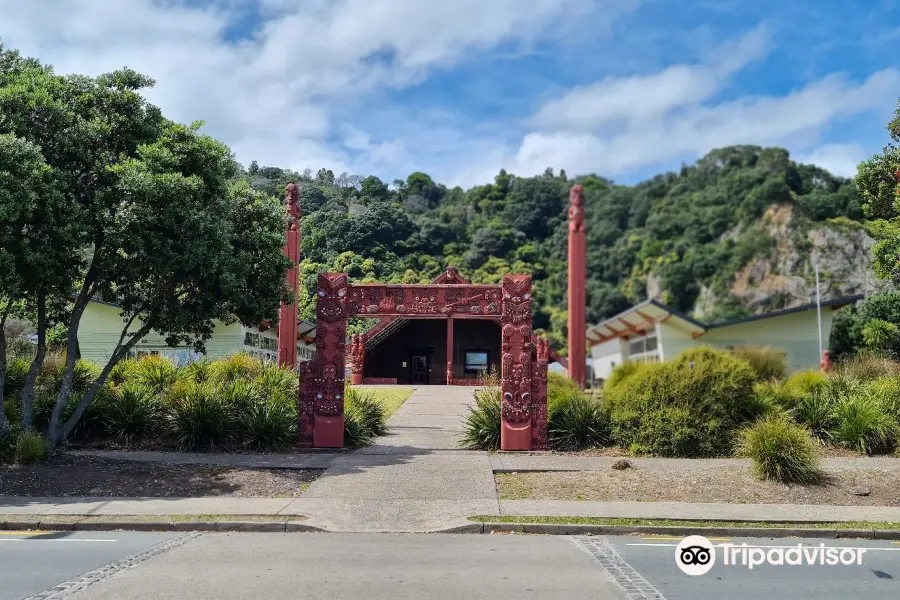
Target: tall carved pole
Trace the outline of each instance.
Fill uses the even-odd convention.
[[[297,363],[297,347],[298,311],[297,300],[298,296],[299,248],[299,228],[300,216],[299,187],[291,181],[285,188],[286,213],[288,217],[288,221],[283,252],[291,261],[292,266],[287,270],[286,281],[293,295],[293,303],[281,303],[278,331],[278,366],[294,369]]]
[[[502,281],[501,328],[501,349],[502,353],[501,370],[501,450],[529,451],[533,449],[532,419],[533,415],[532,388],[532,320],[531,275],[505,275]]]
[[[350,355],[351,361],[351,385],[359,385],[363,383],[364,373],[365,349],[365,340],[363,335],[355,334],[351,338],[351,351]]]
[[[569,377],[584,389],[586,381],[586,245],[584,214],[584,199],[582,186],[576,184],[570,189],[568,256],[568,343]]]

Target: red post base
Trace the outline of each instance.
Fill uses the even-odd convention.
[[[352,373],[351,376],[351,385],[361,385],[363,382],[363,374],[361,373]]]
[[[501,450],[514,451],[532,451],[532,430],[530,422],[519,424],[501,423]]]
[[[344,416],[329,417],[314,416],[313,442],[313,446],[317,448],[342,448],[344,444]]]

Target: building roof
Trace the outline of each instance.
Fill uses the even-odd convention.
[[[636,334],[642,334],[655,328],[656,323],[674,319],[681,322],[682,326],[696,338],[709,330],[798,312],[817,309],[815,302],[790,308],[773,311],[757,315],[709,324],[696,320],[673,308],[653,299],[649,299],[634,306],[587,329],[587,339],[594,345],[625,336]],[[854,295],[821,302],[822,307],[839,308],[862,299],[863,295]]]

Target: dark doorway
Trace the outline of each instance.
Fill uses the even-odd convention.
[[[410,354],[410,373],[409,380],[410,384],[426,385],[430,382],[431,360],[431,355],[418,352]]]

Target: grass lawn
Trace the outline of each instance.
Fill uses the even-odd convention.
[[[582,525],[617,526],[699,527],[771,528],[840,529],[864,529],[895,530],[900,529],[900,523],[890,522],[807,522],[797,523],[783,522],[692,520],[614,518],[592,517],[534,516],[485,516],[479,515],[469,517],[470,521],[490,523]]]
[[[356,386],[357,389],[371,395],[377,401],[382,405],[386,419],[399,409],[402,405],[412,394],[414,390],[411,388],[369,388],[362,386]]]

